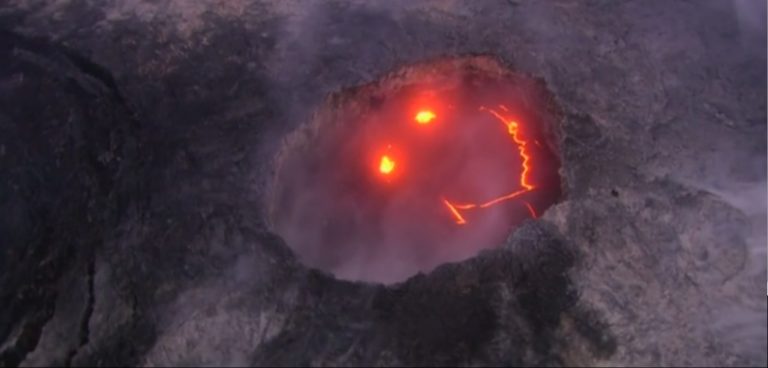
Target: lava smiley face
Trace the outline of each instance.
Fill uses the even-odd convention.
[[[271,203],[273,227],[302,258],[305,263],[347,279],[392,282],[401,281],[419,271],[427,271],[442,263],[459,261],[475,255],[479,250],[501,245],[509,234],[524,221],[537,217],[559,199],[561,186],[556,136],[557,110],[549,110],[551,97],[536,80],[507,70],[493,59],[470,57],[416,66],[392,73],[378,81],[333,95],[310,122],[289,136],[280,154]]]
[[[432,136],[415,138],[411,137],[422,132],[403,129],[394,144],[405,149],[409,154],[399,156],[402,161],[414,161],[419,170],[410,174],[418,177],[405,181],[403,185],[427,186],[426,191],[422,196],[431,199],[435,205],[444,206],[446,214],[451,216],[456,225],[468,225],[468,216],[493,207],[513,204],[532,218],[537,218],[537,212],[533,204],[526,200],[525,196],[537,188],[532,181],[532,154],[520,124],[507,106],[502,105],[492,108],[481,106],[476,109],[477,115],[482,114],[486,116],[449,116],[452,114],[462,114],[452,105],[447,105],[445,113],[438,116],[432,108],[421,108],[414,114],[410,130],[422,129],[427,125],[435,125],[440,129],[454,129],[457,133],[441,132],[431,132]],[[465,166],[467,156],[476,156],[488,150],[489,144],[498,145],[498,139],[488,139],[487,135],[503,135],[507,146],[514,147],[515,152],[498,152],[489,156],[497,165],[484,175],[473,172],[470,179],[476,182],[506,182],[506,188],[472,190],[466,187],[483,187],[484,185],[468,185],[461,178],[463,172],[478,171],[479,166],[489,166],[486,159],[476,160]],[[398,163],[393,160],[393,143],[388,143],[385,151],[379,155],[377,169],[381,179],[390,183]],[[445,159],[453,156],[457,153],[463,155],[453,165],[445,163]],[[456,126],[458,124],[476,124],[476,127]],[[509,176],[518,178],[514,183],[509,183]],[[518,159],[517,163],[509,164],[510,159]],[[438,184],[434,184],[434,177],[439,177]],[[499,157],[506,154],[505,160]]]

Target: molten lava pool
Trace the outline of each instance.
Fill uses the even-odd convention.
[[[442,263],[459,261],[472,256],[482,249],[498,246],[521,223],[538,217],[561,196],[560,162],[558,152],[558,111],[542,83],[509,70],[489,56],[442,60],[406,67],[370,84],[344,91],[330,97],[312,120],[287,137],[276,159],[276,176],[269,196],[271,225],[307,265],[331,272],[340,278],[388,283],[401,281],[419,272],[427,272]]]

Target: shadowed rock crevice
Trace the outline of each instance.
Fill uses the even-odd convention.
[[[72,360],[82,348],[88,344],[89,340],[90,331],[89,331],[91,319],[95,302],[94,288],[95,266],[95,261],[92,257],[87,264],[87,274],[86,278],[87,288],[86,306],[81,319],[78,334],[78,344],[76,348],[71,350],[68,354],[65,366],[71,366]]]

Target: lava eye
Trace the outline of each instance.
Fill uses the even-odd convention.
[[[416,114],[414,118],[417,123],[421,125],[423,125],[430,124],[436,117],[435,113],[433,111],[427,110],[421,110]]]
[[[394,170],[396,166],[396,162],[388,155],[382,155],[380,160],[379,167],[379,172],[385,175],[387,175],[391,174]]]
[[[402,153],[391,144],[387,144],[385,149],[379,152],[374,163],[374,167],[377,172],[385,181],[389,182],[396,177],[401,175],[402,167],[401,168],[402,160]]]

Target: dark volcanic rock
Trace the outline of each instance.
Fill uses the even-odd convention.
[[[288,1],[11,0],[0,5],[0,239],[0,365],[298,365],[420,364],[503,365],[766,365],[766,204],[766,42],[764,2],[696,1],[622,1],[600,2],[540,1],[396,1],[392,2]],[[512,234],[506,244],[464,262],[446,265],[393,286],[346,282],[304,267],[279,237],[266,229],[263,196],[273,173],[270,164],[283,136],[306,121],[329,93],[370,82],[404,64],[474,53],[492,54],[520,72],[544,81],[563,109],[561,148],[566,199]]]
[[[41,39],[32,39],[4,31],[0,35],[0,55],[5,62],[0,77],[1,90],[0,127],[3,179],[0,183],[0,202],[4,214],[0,227],[3,238],[1,291],[0,337],[5,343],[0,359],[3,365],[17,365],[40,343],[47,344],[58,360],[42,362],[64,364],[88,338],[88,320],[93,307],[94,253],[112,232],[138,183],[131,177],[137,169],[137,125],[109,72],[65,48],[53,45]],[[66,337],[66,343],[46,340],[48,329]]]

